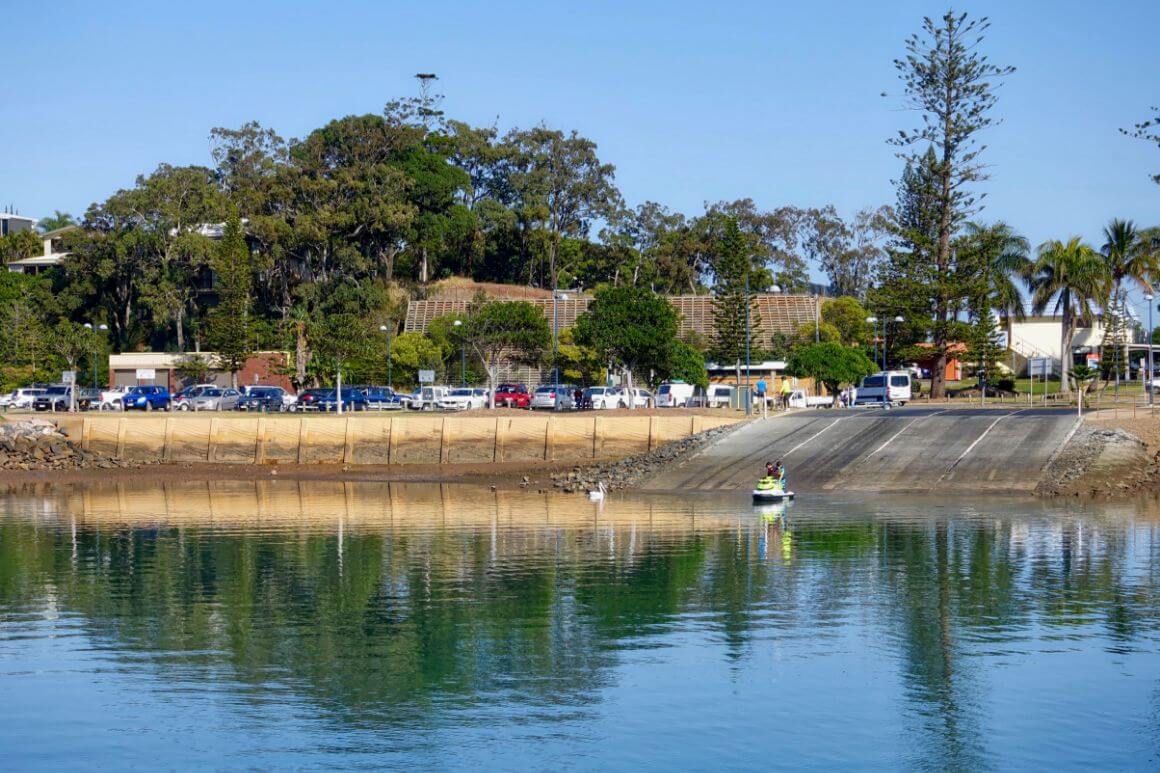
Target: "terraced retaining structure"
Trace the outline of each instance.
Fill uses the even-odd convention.
[[[575,416],[545,415],[481,417],[396,415],[390,416],[262,416],[227,414],[223,415],[152,416],[96,415],[54,417],[58,425],[86,451],[118,459],[145,461],[262,464],[291,463],[335,463],[361,465],[548,461],[574,461],[615,458],[646,452],[668,442],[741,420],[733,416]]]

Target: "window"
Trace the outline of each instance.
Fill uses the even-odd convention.
[[[882,388],[884,385],[884,377],[880,376],[871,376],[863,378],[862,385],[863,388]]]
[[[893,387],[907,387],[910,383],[909,377],[904,375],[896,375],[890,377],[890,385]]]

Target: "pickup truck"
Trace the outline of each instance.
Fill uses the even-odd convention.
[[[67,411],[71,406],[73,386],[67,385],[52,385],[45,389],[43,394],[37,396],[34,400],[32,406],[35,411]],[[81,388],[76,390],[76,407],[80,410],[88,410],[92,405],[101,403],[99,390]]]
[[[795,389],[790,393],[789,400],[789,407],[794,408],[828,408],[833,407],[836,399],[832,396],[827,395],[815,396],[811,396],[801,389]]]

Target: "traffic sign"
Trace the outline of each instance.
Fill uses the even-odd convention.
[[[61,377],[61,383],[66,384],[76,384],[76,371],[70,370],[68,371],[63,371]]]
[[[418,370],[418,381],[422,384],[432,384],[435,380],[435,370]]]

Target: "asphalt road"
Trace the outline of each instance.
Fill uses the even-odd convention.
[[[644,485],[648,490],[748,490],[762,473],[765,461],[783,460],[788,472],[789,488],[796,492],[836,490],[878,492],[984,491],[990,493],[1029,493],[1035,488],[1046,465],[1076,427],[1076,416],[1072,411],[1046,408],[940,408],[932,405],[891,409],[811,410],[754,422],[685,460]]]

